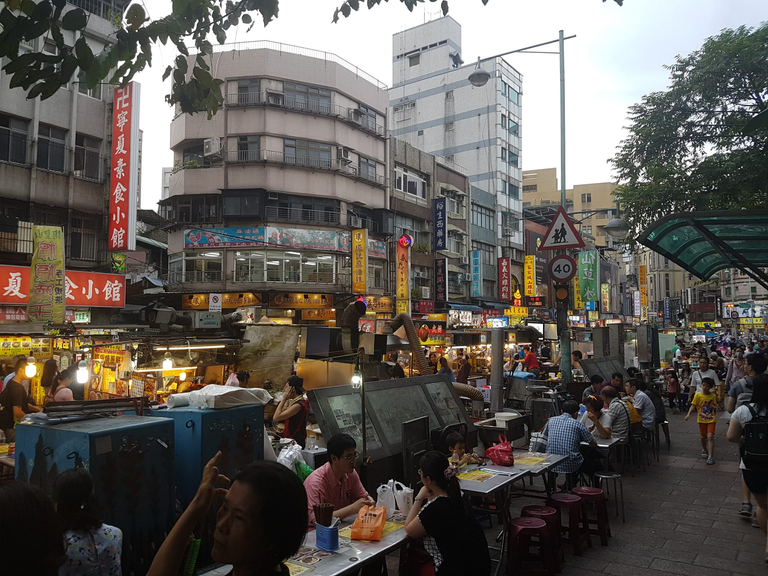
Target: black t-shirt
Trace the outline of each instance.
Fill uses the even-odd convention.
[[[14,420],[13,407],[18,406],[26,413],[28,412],[28,401],[26,392],[23,386],[14,380],[10,380],[0,394],[0,429],[13,429],[15,424]]]
[[[437,571],[437,576],[465,576],[469,574],[476,576],[489,576],[491,572],[491,564],[487,541],[482,529],[473,517],[464,515],[462,508],[447,497],[439,497],[426,506],[418,515],[424,529],[434,540],[444,560]]]
[[[547,360],[551,359],[551,348],[547,346],[545,346],[541,348],[540,352],[540,356],[542,360]]]

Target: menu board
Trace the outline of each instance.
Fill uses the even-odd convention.
[[[429,429],[433,430],[442,427],[433,410],[422,387],[418,385],[409,386],[400,386],[372,391],[366,393],[367,402],[375,414],[380,425],[382,433],[390,445],[399,446],[402,441],[402,423],[420,417],[429,416]]]
[[[328,403],[338,428],[338,433],[344,433],[350,435],[357,443],[358,450],[360,450],[362,445],[362,421],[360,396],[356,394],[342,395],[332,396],[328,398]],[[367,449],[370,451],[381,447],[377,433],[369,419],[366,423],[366,431]]]
[[[432,381],[425,385],[434,405],[437,413],[445,426],[450,424],[462,422],[461,414],[462,410],[456,403],[454,396],[452,395],[445,382],[441,381]]]

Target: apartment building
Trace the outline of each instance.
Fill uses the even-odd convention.
[[[481,61],[482,67],[490,73],[491,79],[482,87],[473,87],[468,78],[477,63],[464,65],[462,58],[461,25],[448,15],[393,35],[393,86],[389,89],[390,127],[393,136],[415,147],[465,167],[473,190],[469,208],[490,232],[481,239],[472,235],[470,249],[480,251],[484,262],[482,298],[499,299],[496,267],[500,257],[511,257],[512,275],[521,278],[523,255],[521,142],[522,76],[501,57]]]
[[[390,292],[386,241],[394,232],[394,220],[387,189],[387,86],[335,54],[270,42],[246,42],[216,47],[210,65],[224,81],[225,105],[209,122],[204,114],[178,114],[171,123],[170,146],[174,153],[174,167],[168,183],[168,196],[160,202],[162,215],[175,224],[169,231],[169,290],[188,295],[198,292],[258,292],[263,308],[299,309],[317,301],[331,310],[335,295],[351,293],[351,234],[354,229],[368,230],[368,286],[370,295]]]

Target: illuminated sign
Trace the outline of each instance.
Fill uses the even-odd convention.
[[[74,306],[115,307],[121,308],[125,307],[125,275],[74,271],[65,272],[65,286],[64,290],[66,304]],[[30,277],[30,267],[0,265],[0,303],[15,305],[26,305],[28,301]]]
[[[405,313],[409,314],[411,312],[410,299],[410,281],[409,276],[410,268],[409,259],[412,240],[410,236],[406,235],[402,235],[398,241],[396,248],[396,299],[397,313]]]
[[[480,297],[482,294],[482,263],[480,251],[471,251],[471,273],[472,277],[471,288],[471,297]]]
[[[365,294],[367,291],[367,255],[368,233],[367,229],[357,229],[352,232],[352,293]]]
[[[65,322],[65,284],[63,227],[33,226],[32,231],[34,243],[31,266],[27,314],[31,322],[51,322],[59,324]]]
[[[221,294],[221,304],[222,308],[234,308],[248,306],[259,306],[262,302],[260,294],[249,293],[227,293]],[[182,297],[182,308],[194,310],[209,310],[209,294],[187,294]]]
[[[535,256],[533,255],[525,255],[524,272],[524,292],[525,296],[535,296],[536,275]]]
[[[503,257],[498,259],[499,281],[499,299],[504,302],[509,302],[512,300],[511,289],[511,280],[510,269],[511,265],[509,257]]]
[[[333,308],[333,295],[329,294],[315,294],[293,293],[279,293],[270,296],[269,306],[273,308]]]
[[[111,165],[109,234],[107,240],[108,251],[135,250],[136,244],[135,240],[138,179],[139,108],[140,96],[140,84],[131,81],[127,86],[115,88],[113,102],[112,158]]]

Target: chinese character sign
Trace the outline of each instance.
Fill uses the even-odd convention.
[[[642,305],[641,298],[641,294],[639,290],[635,290],[633,293],[633,316],[637,317],[641,316]]]
[[[499,295],[499,299],[504,302],[508,302],[512,300],[511,285],[510,258],[506,257],[503,257],[498,259],[499,283],[500,290]]]
[[[110,184],[110,205],[108,247],[108,251],[135,250],[136,210],[137,206],[139,114],[140,84],[131,81],[127,86],[115,88],[114,95],[111,165]]]
[[[612,313],[611,307],[610,288],[610,284],[606,283],[601,283],[600,287],[601,297],[601,307],[603,313]]]
[[[410,245],[403,245],[407,243],[398,241],[396,245],[396,256],[397,260],[396,269],[396,282],[397,314],[402,312],[411,313],[410,302],[409,258],[410,252]]]
[[[573,279],[574,307],[576,310],[580,310],[584,309],[584,303],[581,297],[581,293],[579,279],[577,274]]]
[[[125,275],[72,271],[67,271],[64,276],[64,294],[66,305],[82,307],[110,307],[123,308],[125,304]],[[26,306],[29,302],[31,279],[31,268],[18,266],[0,265],[0,303],[21,306]]]
[[[447,250],[447,201],[445,197],[441,197],[433,200],[434,210],[434,224],[435,228],[434,239],[434,251]]]
[[[439,258],[435,260],[435,302],[440,303],[447,302],[448,298],[447,285],[447,258]]]
[[[63,323],[65,319],[65,283],[63,230],[61,227],[33,226],[33,235],[34,245],[29,278],[29,295],[27,303],[27,316],[31,322],[44,322]]]
[[[482,263],[480,251],[472,251],[471,254],[471,297],[482,297]]]
[[[597,251],[588,251],[579,253],[578,258],[578,275],[582,301],[595,301],[598,299],[597,276],[597,263],[598,255]]]
[[[536,272],[535,255],[526,255],[524,265],[524,281],[525,285],[524,294],[526,296],[535,296],[536,276]]]
[[[644,265],[640,265],[639,267],[638,280],[639,285],[647,285],[646,266]]]
[[[365,294],[367,291],[367,269],[368,265],[367,258],[368,233],[367,229],[357,229],[352,231],[352,292],[356,294]]]

